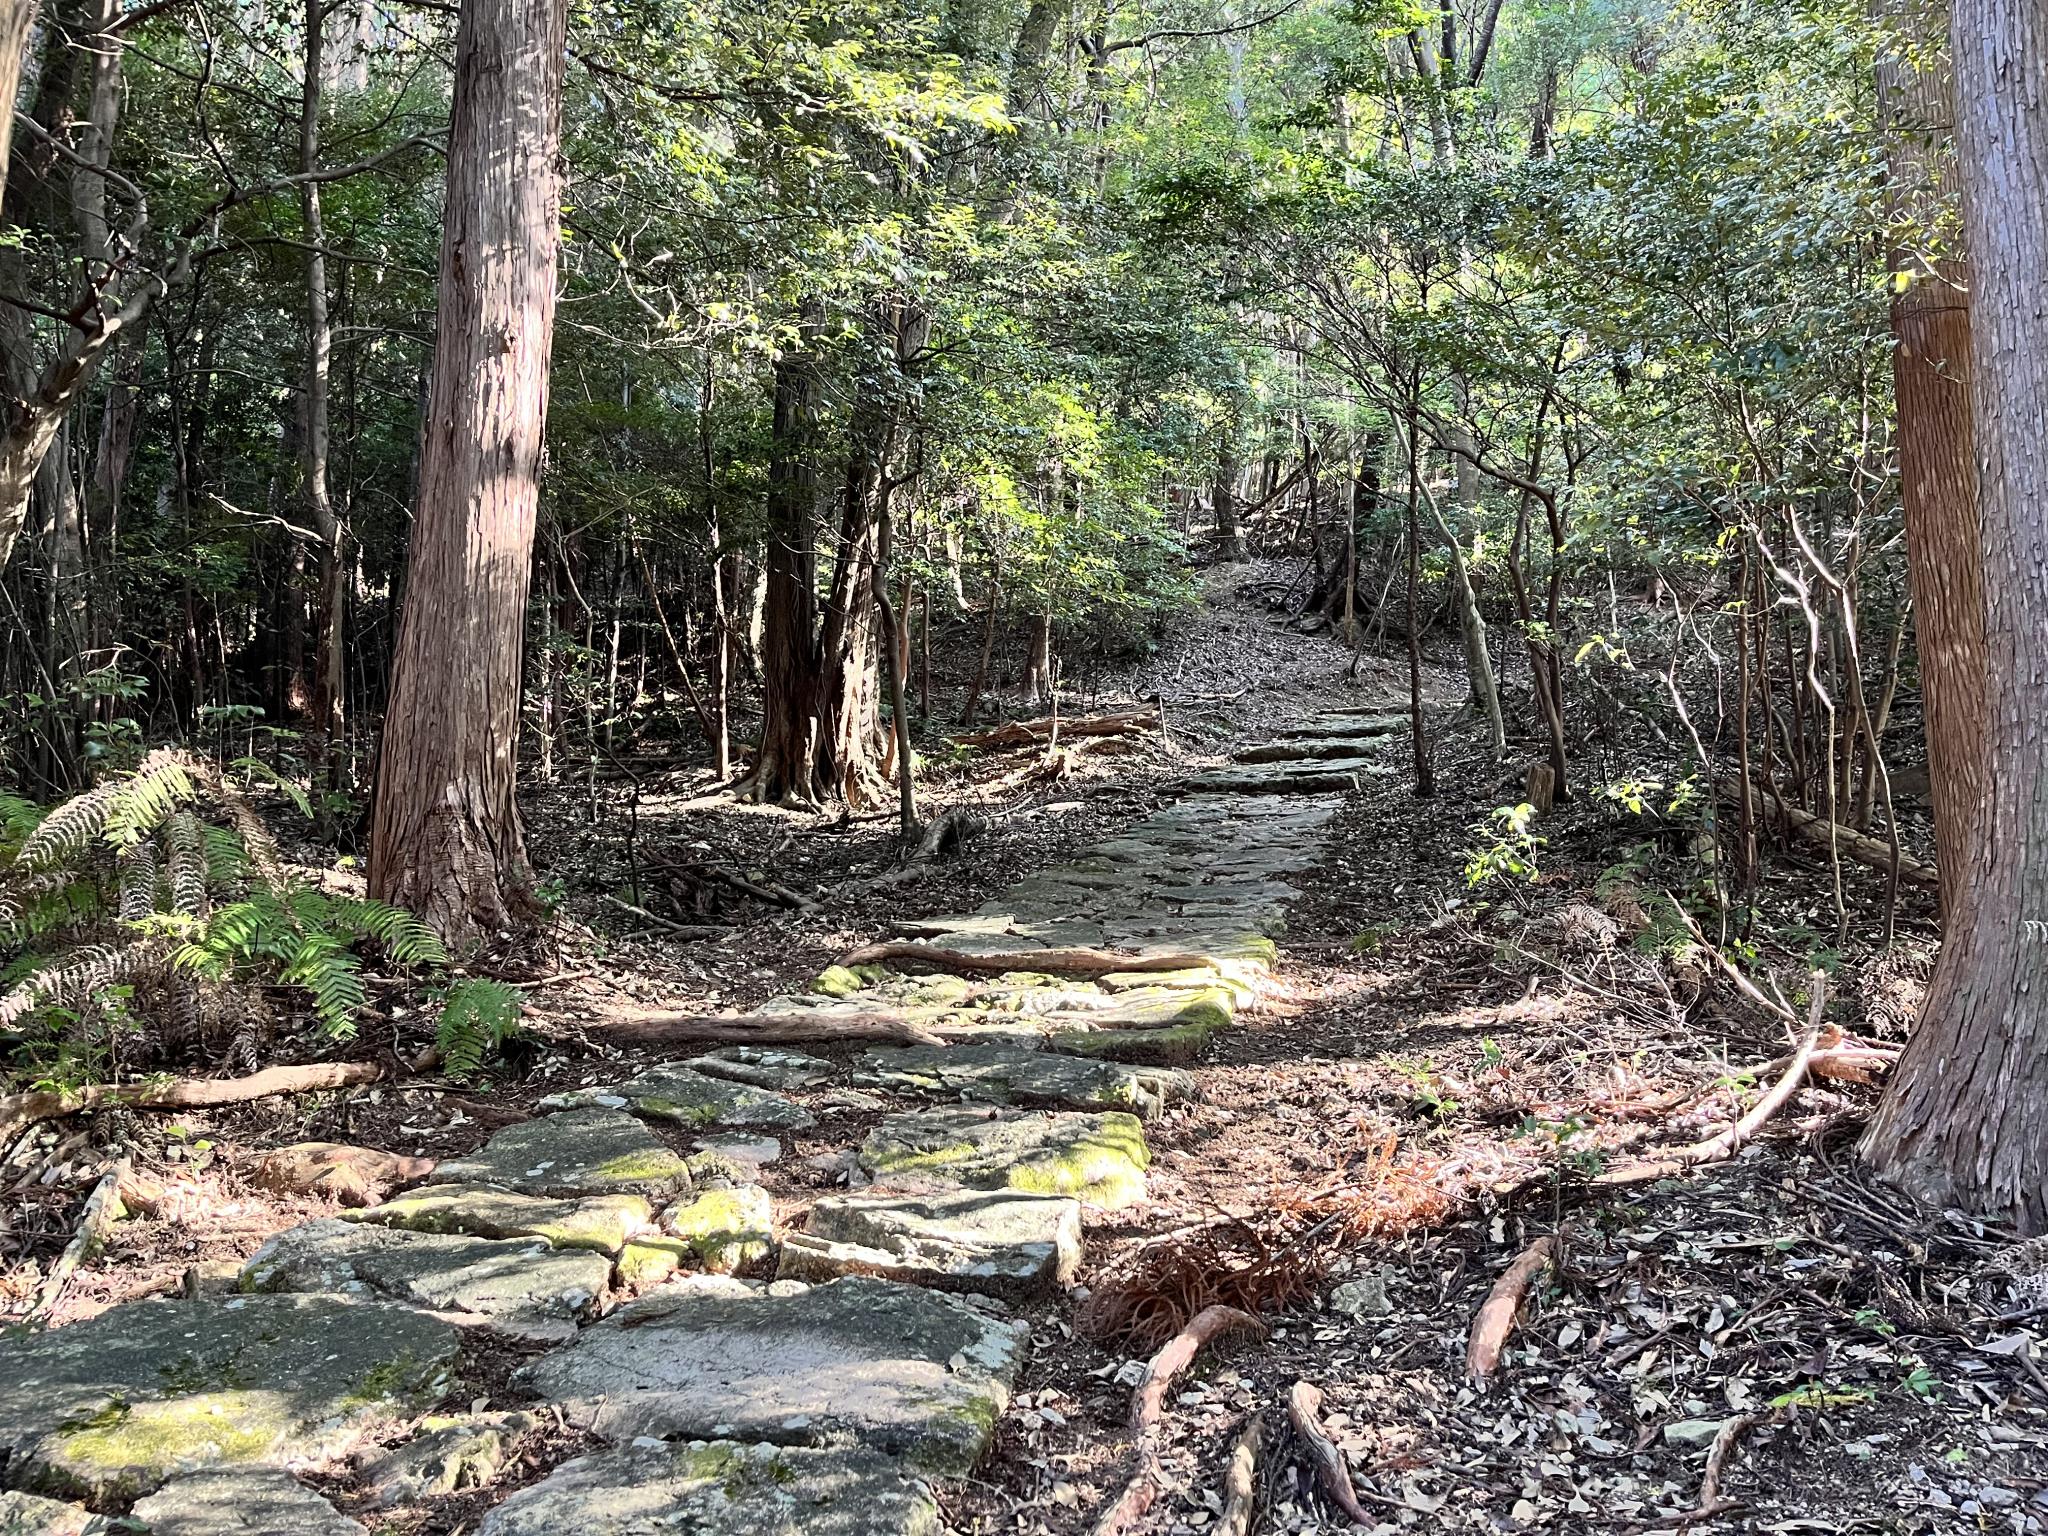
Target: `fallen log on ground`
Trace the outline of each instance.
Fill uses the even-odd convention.
[[[989,748],[1016,748],[1047,745],[1056,736],[1061,739],[1131,735],[1159,728],[1160,718],[1156,709],[1147,708],[1094,716],[1064,717],[1047,716],[1032,720],[1008,722],[987,730],[952,736],[949,740],[954,745]]]
[[[1093,976],[1123,972],[1160,972],[1213,967],[1215,961],[1209,956],[1188,952],[1140,955],[1086,948],[1022,949],[989,954],[973,954],[919,941],[891,940],[859,947],[839,957],[837,964],[848,966],[906,961],[958,973],[1000,974],[1022,970],[1081,976]]]
[[[846,1040],[944,1046],[947,1040],[907,1015],[892,1013],[835,1014],[819,1010],[814,1014],[806,1012],[766,1015],[694,1015],[677,1012],[654,1012],[616,1016],[602,1024],[607,1041],[647,1045],[691,1043],[748,1044]]]
[[[1321,1421],[1322,1391],[1312,1383],[1298,1380],[1290,1391],[1287,1409],[1289,1421],[1308,1453],[1324,1492],[1346,1516],[1357,1524],[1370,1528],[1376,1523],[1365,1510],[1356,1493],[1343,1452],[1336,1444]]]
[[[1267,1332],[1265,1324],[1247,1312],[1225,1305],[1211,1305],[1198,1312],[1187,1325],[1152,1357],[1134,1393],[1131,1414],[1132,1429],[1142,1435],[1157,1423],[1173,1381],[1191,1365],[1202,1346],[1224,1334],[1242,1330],[1262,1336]]]
[[[1895,862],[1892,848],[1886,841],[1805,811],[1764,786],[1751,785],[1753,801],[1762,805],[1767,815],[1774,815],[1790,833],[1822,849],[1833,847],[1855,861],[1884,873],[1892,872]],[[1898,875],[1903,882],[1934,888],[1941,883],[1937,869],[1900,851],[1895,859]],[[1723,797],[1739,803],[1742,792],[1741,778],[1725,777],[1716,782]]]
[[[65,1117],[91,1108],[115,1104],[152,1111],[218,1107],[283,1094],[331,1090],[371,1083],[383,1076],[383,1068],[371,1062],[331,1062],[269,1068],[244,1077],[228,1079],[158,1079],[134,1084],[96,1084],[73,1090],[34,1091],[0,1098],[0,1147],[8,1146],[21,1131],[40,1121]]]
[[[1495,1372],[1526,1295],[1536,1276],[1554,1264],[1558,1242],[1554,1235],[1542,1236],[1523,1250],[1494,1284],[1476,1316],[1469,1336],[1466,1366],[1468,1379],[1483,1383]]]

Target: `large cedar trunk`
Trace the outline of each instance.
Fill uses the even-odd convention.
[[[813,803],[818,797],[816,770],[820,746],[816,733],[820,685],[816,648],[816,562],[811,520],[814,489],[809,429],[816,391],[813,363],[799,351],[781,356],[774,369],[773,433],[766,504],[766,543],[760,657],[763,691],[762,735],[748,786],[756,799],[781,803]]]
[[[1892,310],[1898,451],[1939,863],[1952,889],[1968,862],[1967,838],[1981,785],[1984,725],[1984,618],[1969,377],[1971,348],[1968,269],[1960,251],[1930,262],[1901,251],[1893,263],[1908,279]],[[1893,211],[1953,249],[1957,168],[1948,130],[1951,114],[1948,63],[1939,35],[1939,11],[1922,0],[1894,0],[1889,9],[1903,45],[1915,45],[1910,59],[1895,53],[1879,64],[1879,102],[1886,129],[1889,191]]]
[[[464,0],[459,26],[434,367],[423,441],[418,499],[375,805],[370,872],[372,894],[415,909],[451,943],[467,945],[490,933],[524,926],[534,912],[515,790],[523,643],[548,386],[560,204],[559,149],[565,30],[563,0]]]
[[[2048,264],[2048,93],[2042,77],[2048,54],[2048,14],[2030,0],[1958,0],[1953,15],[1957,144],[1961,162],[1976,356],[1995,363],[1972,372],[1983,568],[2000,578],[1984,583],[1987,644],[1985,770],[1967,865],[1952,872],[1948,931],[1919,1024],[1862,1146],[1883,1175],[1927,1199],[1993,1215],[2029,1235],[2048,1231],[2048,931],[2048,721],[2042,687],[2048,668],[2048,436],[2048,334],[2039,323],[2041,273]]]

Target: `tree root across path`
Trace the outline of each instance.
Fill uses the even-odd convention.
[[[1474,1320],[1468,1342],[1466,1373],[1471,1380],[1482,1383],[1492,1377],[1527,1294],[1536,1277],[1555,1263],[1559,1244],[1554,1234],[1536,1239],[1514,1260],[1492,1288]]]
[[[885,1012],[837,1014],[820,1012],[767,1015],[695,1015],[678,1012],[656,1012],[618,1016],[602,1027],[608,1042],[642,1045],[697,1043],[739,1044],[847,1040],[942,1046],[949,1043],[941,1036],[907,1015]]]
[[[103,1105],[119,1105],[154,1110],[206,1108],[251,1101],[276,1095],[328,1090],[369,1084],[383,1077],[384,1069],[376,1063],[334,1062],[269,1068],[238,1079],[159,1079],[133,1084],[95,1084],[72,1090],[35,1091],[0,1098],[0,1148],[9,1147],[19,1133],[38,1122],[60,1118]]]

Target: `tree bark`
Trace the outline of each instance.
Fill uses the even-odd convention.
[[[2048,15],[2034,0],[1957,0],[1951,20],[1958,153],[1962,169],[1965,239],[1971,262],[1975,367],[1971,372],[1983,569],[2000,577],[1984,583],[1987,654],[1984,784],[1940,953],[1919,1023],[1861,1147],[1880,1173],[1927,1200],[1992,1214],[2027,1235],[2048,1231],[2048,911],[2048,542],[2048,442],[2039,428],[2048,411],[2048,331],[2041,325],[2042,275],[2048,264]]]
[[[35,0],[0,0],[0,103],[5,103],[10,110],[0,114],[0,187],[6,184],[10,165],[13,128],[12,108],[19,96],[21,71],[39,7]]]
[[[1886,133],[1889,198],[1894,219],[1915,233],[1914,248],[1894,252],[1892,265],[1905,281],[1892,306],[1898,451],[1939,865],[1953,877],[1967,867],[1969,829],[1983,781],[1985,639],[1970,384],[1969,266],[1955,223],[1957,167],[1952,139],[1949,64],[1940,36],[1940,0],[1891,0],[1887,8],[1901,45],[1879,61],[1879,105]]]
[[[766,546],[761,614],[762,732],[750,778],[750,792],[757,800],[809,804],[819,799],[816,773],[819,745],[817,734],[820,681],[817,654],[816,556],[812,524],[814,473],[810,434],[817,390],[815,364],[807,349],[816,323],[815,305],[806,305],[797,343],[774,363],[770,460],[765,508]]]
[[[458,36],[433,379],[373,826],[370,881],[371,894],[415,909],[449,942],[467,947],[491,933],[526,927],[535,914],[515,790],[525,612],[536,523],[554,313],[561,185],[559,163],[566,14],[564,0],[463,0]]]

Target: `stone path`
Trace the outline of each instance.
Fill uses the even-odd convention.
[[[279,1232],[248,1262],[232,1299],[140,1302],[9,1346],[0,1364],[0,1533],[114,1530],[71,1499],[120,1508],[154,1532],[338,1533],[363,1530],[289,1472],[352,1455],[378,1508],[488,1481],[532,1418],[507,1412],[422,1420],[410,1441],[380,1451],[373,1442],[447,1397],[464,1327],[550,1345],[519,1373],[532,1398],[604,1444],[499,1504],[476,1536],[683,1531],[801,1536],[923,1536],[941,1529],[926,1478],[965,1475],[986,1451],[1031,1338],[1015,1308],[1046,1304],[1077,1274],[1089,1215],[1143,1202],[1150,1157],[1143,1125],[1197,1092],[1185,1064],[1258,993],[1298,877],[1321,858],[1320,832],[1358,777],[1387,771],[1375,748],[1398,718],[1330,714],[1186,782],[1184,798],[1078,858],[1031,874],[976,911],[903,924],[926,958],[829,968],[807,993],[774,1000],[762,1014],[903,1012],[949,1045],[869,1049],[845,1066],[797,1050],[736,1046],[566,1093],[385,1203]],[[847,1154],[848,1191],[815,1202],[801,1231],[778,1233],[759,1173],[826,1108],[854,1102],[889,1110]],[[1062,950],[1127,951],[1131,967],[1076,979]]]

